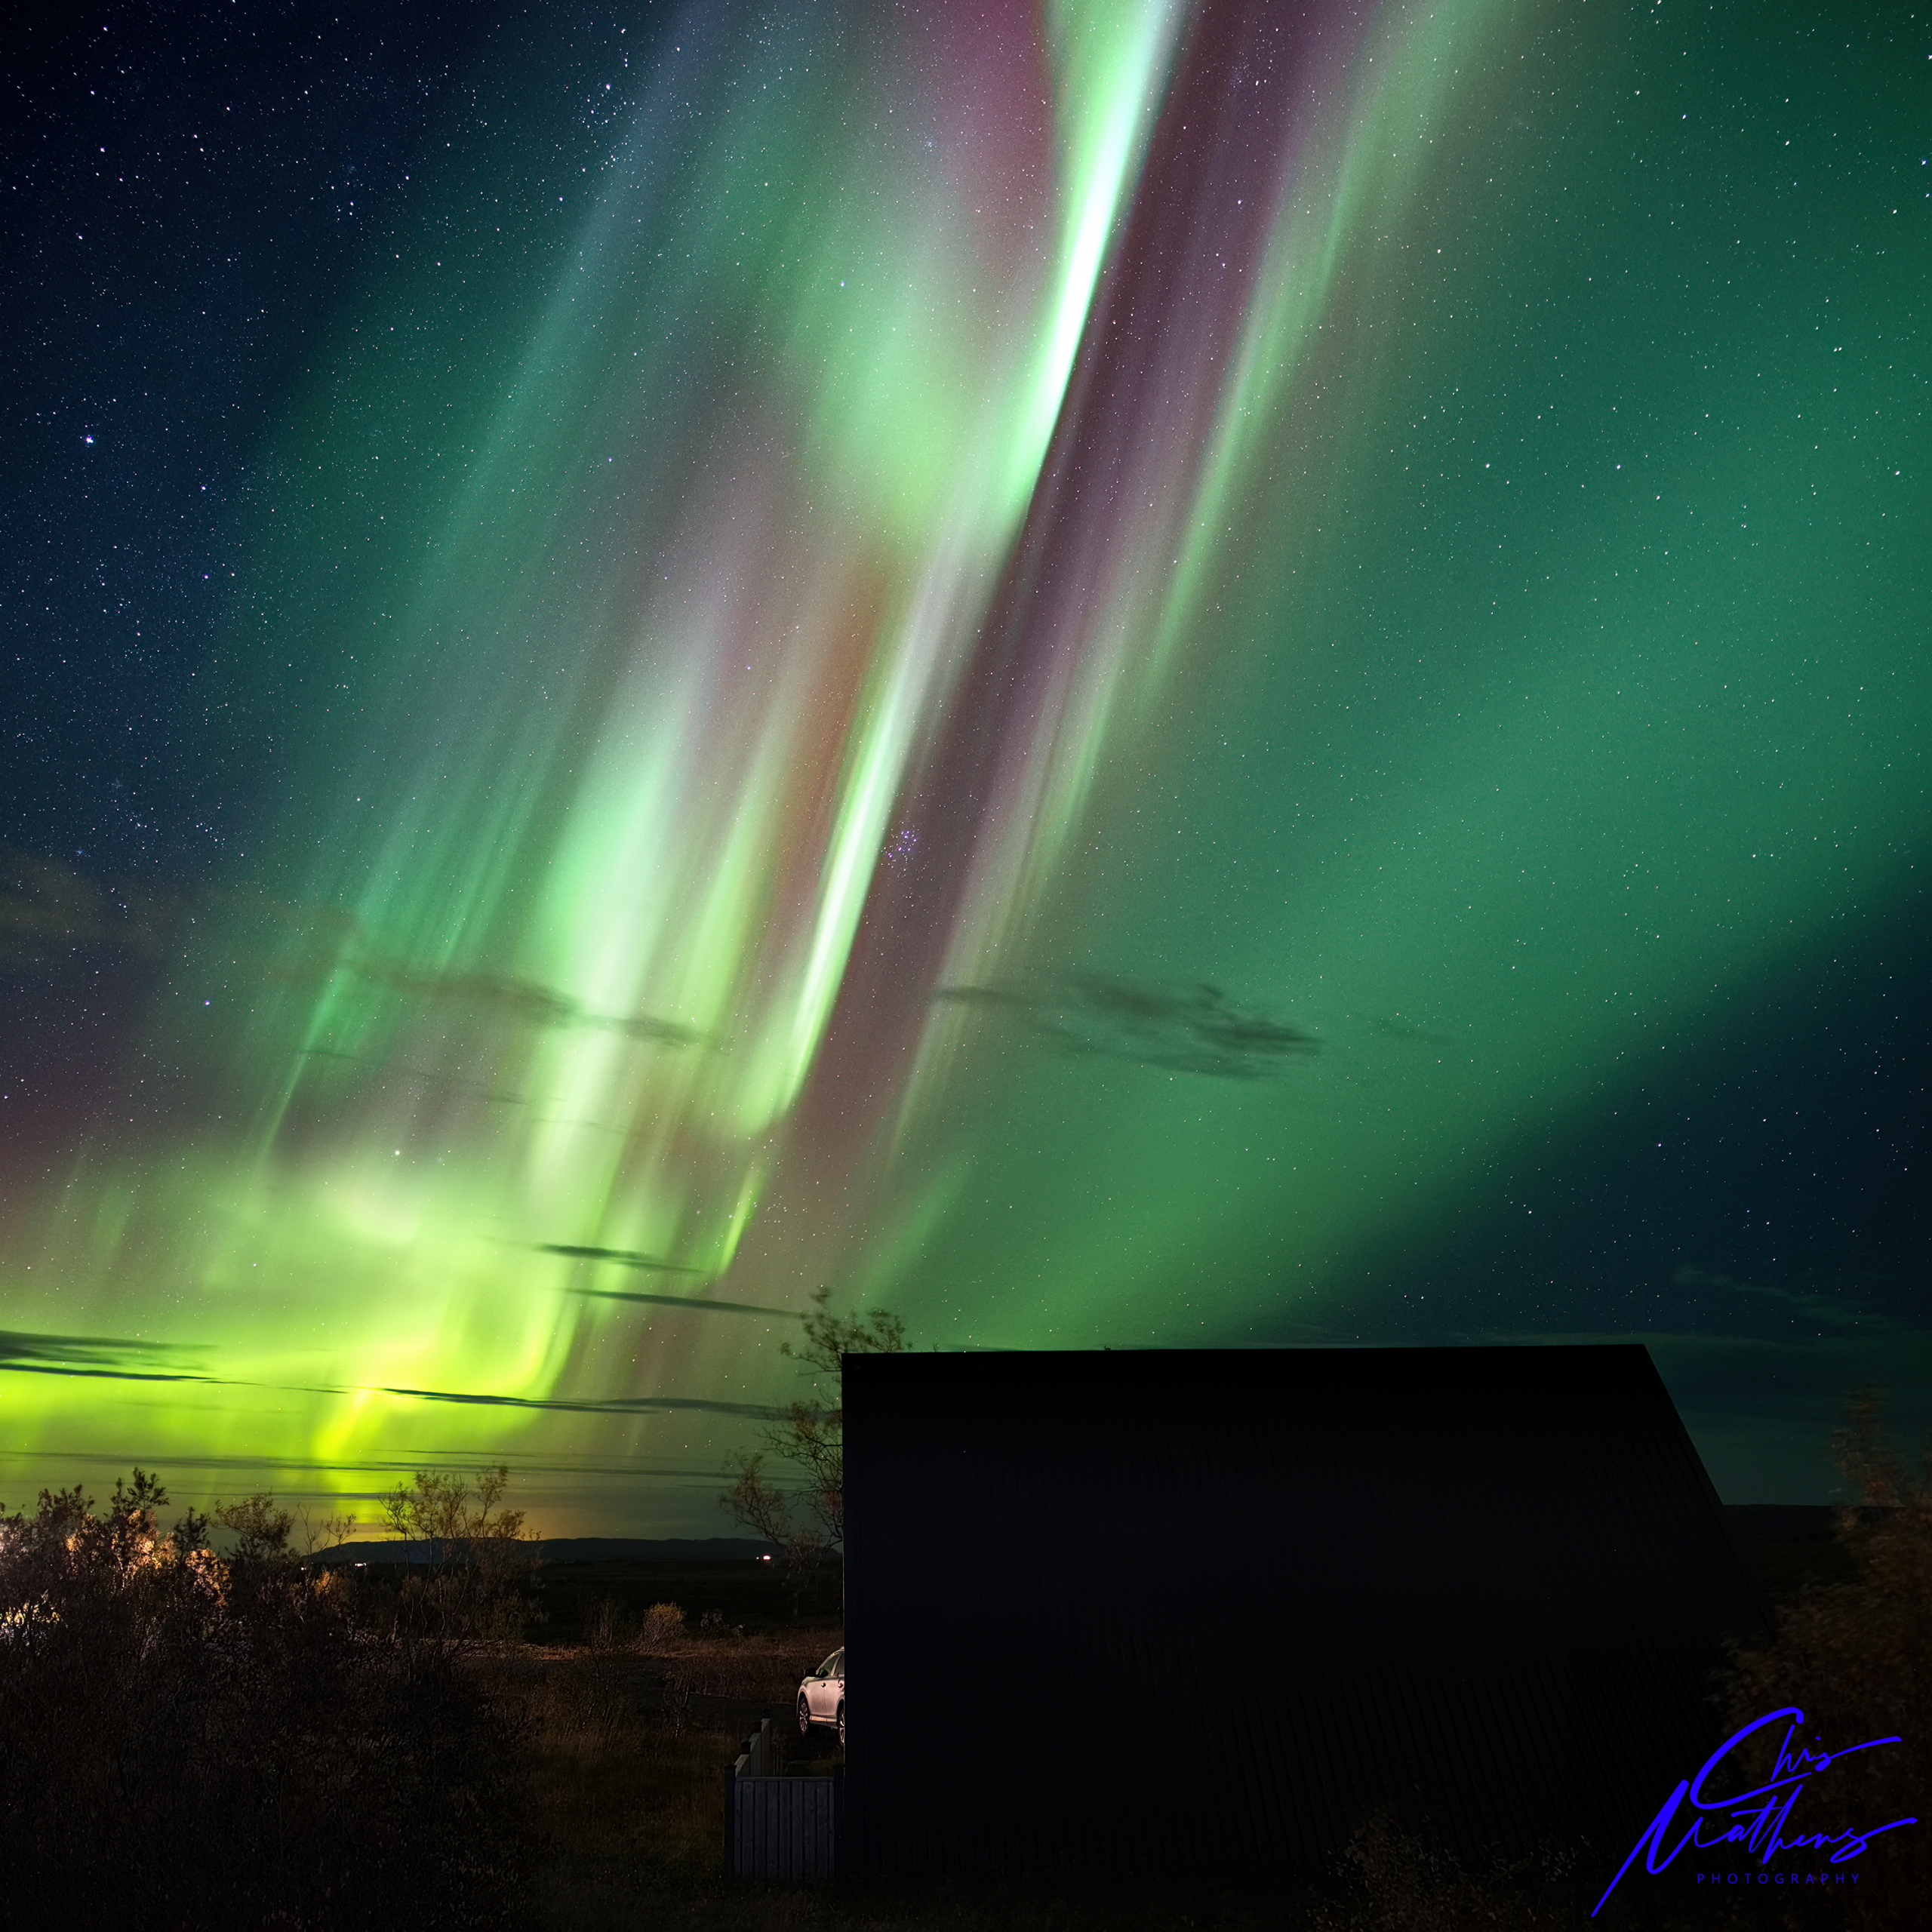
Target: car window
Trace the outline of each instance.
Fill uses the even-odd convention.
[[[822,1678],[828,1678],[837,1675],[838,1668],[842,1663],[843,1652],[841,1651],[828,1657],[819,1667],[815,1675]]]
[[[842,1678],[844,1675],[845,1653],[842,1647],[829,1662],[829,1675]]]

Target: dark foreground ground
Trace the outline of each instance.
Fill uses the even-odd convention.
[[[1371,1818],[1325,1869],[1156,1881],[1113,1873],[1061,1882],[774,1884],[728,1881],[722,1873],[724,1767],[763,1712],[777,1720],[787,1770],[822,1775],[837,1763],[830,1738],[787,1729],[800,1677],[842,1641],[836,1572],[800,1581],[741,1551],[558,1549],[534,1571],[487,1542],[453,1558],[358,1555],[304,1561],[287,1549],[288,1517],[258,1497],[227,1512],[235,1546],[217,1558],[192,1515],[165,1535],[156,1515],[165,1490],[140,1470],[99,1514],[82,1489],[49,1493],[0,1527],[0,1926],[176,1932],[277,1927],[282,1932],[573,1932],[669,1925],[728,1932],[1079,1932],[1279,1927],[1312,1932],[1496,1932],[1584,1926],[1646,1819],[1606,1821],[1611,1842],[1548,1845],[1509,1868],[1455,1864]],[[1840,1459],[1873,1502],[1834,1536],[1829,1512],[1734,1511],[1742,1556],[1778,1607],[1775,1636],[1746,1632],[1710,1689],[1728,1724],[1797,1705],[1840,1758],[1814,1811],[1824,1829],[1860,1831],[1918,1812],[1932,1786],[1932,1480],[1906,1477],[1863,1404]],[[1878,1837],[1844,1891],[1696,1891],[1684,1866],[1626,1883],[1595,1923],[1633,1931],[1932,1928],[1932,1826]],[[903,1779],[945,1761],[986,1763],[991,1792],[1021,1752],[1057,1753],[1070,1774],[1130,1780],[1177,1749],[1161,1718],[1137,1703],[1136,1728],[1091,1764],[1075,1740],[1029,1736],[1026,1711],[964,1706],[948,1659],[934,1657],[931,1724]],[[1257,1621],[1244,1658],[1258,1700],[1295,1666]],[[1313,1544],[1299,1552],[1312,1589],[1335,1552]],[[1844,1741],[1894,1732],[1896,1749],[1856,1753]],[[1149,1553],[1131,1552],[1118,1587],[1134,1592]],[[989,1646],[1026,1644],[1020,1627],[987,1632]]]
[[[1932,1928],[1932,1900],[1886,1894],[1884,1861],[1868,1854],[1859,1896],[1700,1894],[1672,1873],[1628,1877],[1593,1922],[1589,1914],[1629,1844],[1557,1846],[1512,1867],[1466,1870],[1372,1826],[1332,1871],[1151,1881],[1131,1877],[1056,1881],[775,1884],[728,1880],[721,1875],[722,1767],[764,1711],[786,1740],[789,1770],[822,1774],[838,1758],[822,1734],[798,1741],[787,1723],[798,1677],[841,1641],[835,1615],[794,1615],[771,1565],[625,1562],[552,1565],[543,1583],[545,1616],[527,1653],[483,1666],[529,1718],[540,1810],[549,1848],[533,1903],[536,1924],[549,1932],[609,1932],[661,1927],[724,1932],[1230,1932],[1263,1927],[1308,1932],[1531,1932],[1600,1925],[1637,1932],[1778,1932],[1796,1926]],[[1773,1601],[1788,1601],[1807,1577],[1835,1582],[1851,1574],[1829,1511],[1732,1511],[1740,1554]],[[633,1636],[652,1604],[671,1601],[686,1612],[686,1637],[642,1654]],[[820,1613],[835,1604],[835,1577],[828,1577]]]

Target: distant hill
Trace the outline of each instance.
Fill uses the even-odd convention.
[[[592,1561],[749,1561],[776,1552],[776,1546],[756,1540],[731,1538],[648,1540],[623,1538],[579,1537],[537,1540],[534,1548],[546,1565]],[[318,1553],[315,1560],[327,1564],[423,1562],[431,1559],[430,1547],[424,1543],[386,1540],[349,1542]]]
[[[775,1546],[758,1540],[740,1538],[661,1539],[577,1537],[539,1540],[537,1548],[546,1565],[595,1561],[727,1562],[749,1561],[777,1552]],[[1830,1538],[1836,1521],[1832,1506],[1793,1505],[1728,1505],[1724,1513],[1734,1532],[1749,1539]],[[429,1561],[426,1545],[386,1540],[351,1542],[318,1553],[316,1560],[328,1563],[388,1563]]]

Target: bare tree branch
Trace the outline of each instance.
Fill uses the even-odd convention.
[[[801,1342],[781,1343],[781,1351],[813,1374],[815,1389],[822,1379],[832,1383],[831,1401],[795,1399],[788,1404],[785,1419],[763,1432],[761,1449],[737,1453],[726,1464],[734,1482],[719,1499],[721,1506],[737,1522],[777,1546],[784,1555],[795,1600],[825,1554],[843,1546],[842,1358],[845,1355],[902,1352],[906,1346],[903,1320],[884,1310],[844,1317],[830,1310],[830,1289],[821,1287],[812,1297],[815,1309],[805,1319]],[[804,1481],[782,1487],[764,1472],[768,1457],[791,1465]]]

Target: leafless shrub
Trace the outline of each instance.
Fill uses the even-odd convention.
[[[691,1672],[681,1666],[673,1667],[665,1676],[663,1707],[666,1727],[673,1737],[681,1737],[692,1723],[694,1705],[698,1692]]]
[[[618,1601],[607,1593],[595,1598],[583,1623],[586,1641],[592,1651],[602,1652],[629,1647],[632,1635],[627,1616]]]

